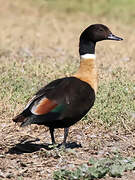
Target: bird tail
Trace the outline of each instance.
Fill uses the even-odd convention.
[[[32,118],[28,117],[27,117],[22,113],[18,115],[12,119],[15,123],[21,123],[20,126],[22,127],[30,125],[30,124],[34,124],[34,122]]]
[[[13,117],[13,121],[17,123],[20,122],[21,122],[21,126],[20,124],[21,127],[27,126],[31,124],[44,125],[48,124],[52,124],[54,121],[54,120],[58,119],[59,115],[60,114],[53,112],[55,113],[49,113],[45,115],[38,115],[38,116],[33,114],[29,111],[25,111],[15,117],[14,119]]]
[[[32,115],[30,116],[24,120],[21,124],[21,127],[27,126],[31,124],[44,125],[46,119],[43,117],[38,116],[38,119],[37,116],[33,115]]]
[[[21,123],[20,126],[22,127],[27,126],[31,124],[36,124],[40,125],[44,124],[44,119],[43,118],[38,120],[36,117],[36,116],[33,115],[28,112],[23,112],[21,113],[13,118],[13,120],[12,118],[13,122],[17,123]]]
[[[15,123],[22,122],[24,121],[26,117],[22,114],[24,113],[22,113],[16,116],[12,119]]]
[[[26,120],[22,122],[20,126],[22,127],[27,126],[33,124],[37,124],[33,118],[31,117],[29,117],[25,119]]]
[[[58,113],[49,113],[45,115],[37,115],[39,116],[35,115],[31,114],[31,115],[25,118],[21,124],[21,128],[22,127],[32,124],[42,125],[46,125],[46,126],[53,123],[54,121],[54,120],[58,119],[59,115]]]
[[[12,119],[13,121],[13,122],[17,123],[22,122],[22,123],[26,121],[27,121],[28,118],[31,114],[32,113],[28,110],[24,110],[23,112],[16,116]]]

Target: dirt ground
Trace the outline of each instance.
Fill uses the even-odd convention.
[[[81,31],[90,24],[97,23],[103,23],[109,25],[114,33],[124,38],[125,40],[117,44],[113,42],[101,42],[97,47],[97,65],[99,69],[99,80],[110,79],[110,71],[114,68],[119,67],[127,70],[129,77],[134,80],[135,68],[135,51],[134,53],[135,45],[135,33],[134,29],[123,24],[118,23],[112,20],[111,22],[104,18],[91,18],[91,16],[81,13],[67,15],[61,13],[50,11],[38,6],[20,0],[12,2],[9,0],[0,0],[0,10],[1,14],[0,19],[0,58],[5,53],[9,55],[15,55],[21,49],[30,50],[32,55],[39,58],[39,54],[44,58],[48,57],[52,58],[61,59],[66,55],[70,58],[71,57],[78,58],[78,39]],[[135,156],[135,133],[127,130],[123,132],[115,127],[109,130],[107,130],[103,127],[96,126],[96,124],[87,124],[80,122],[70,128],[67,147],[70,147],[65,150],[53,149],[49,148],[47,143],[51,143],[48,129],[34,125],[30,127],[20,128],[11,121],[12,117],[13,116],[5,117],[4,112],[0,112],[0,179],[9,179],[16,180],[23,179],[27,180],[34,179],[52,179],[52,172],[61,168],[75,169],[74,168],[83,163],[87,162],[90,157],[98,157],[96,158],[110,156],[116,152],[120,152],[124,156]],[[135,171],[130,172],[126,172],[120,180],[131,180],[135,179]],[[55,132],[56,141],[60,143],[63,138],[63,130],[60,129]],[[112,180],[117,178],[106,177],[106,180]]]
[[[2,135],[0,138],[0,173],[0,177],[7,179],[19,179],[20,176],[23,179],[52,179],[52,172],[60,168],[64,168],[73,169],[79,165],[88,162],[89,157],[94,157],[98,158],[105,157],[111,157],[114,153],[119,152],[125,156],[134,156],[135,150],[135,146],[134,135],[129,133],[125,134],[119,132],[113,131],[106,131],[102,128],[93,127],[90,125],[80,123],[70,128],[70,131],[66,150],[54,149],[53,150],[49,147],[47,143],[51,143],[49,133],[47,128],[41,128],[34,126],[28,127],[22,130],[18,127],[13,125],[13,123],[7,124],[2,129]],[[63,140],[63,130],[57,130],[55,134],[56,139],[59,144]],[[121,178],[122,180],[129,179],[133,180],[134,172],[128,172]],[[112,180],[115,178],[107,177],[108,180]]]

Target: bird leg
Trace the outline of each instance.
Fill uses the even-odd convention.
[[[54,136],[54,128],[49,128],[51,136],[52,144],[56,144]]]
[[[65,145],[66,143],[67,135],[68,137],[69,128],[64,128],[64,139],[62,143],[63,144]]]

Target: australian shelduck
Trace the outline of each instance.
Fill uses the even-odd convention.
[[[44,125],[49,127],[52,143],[53,145],[55,142],[54,133],[54,129],[59,128],[64,128],[64,139],[62,144],[66,145],[66,141],[68,134],[69,127],[76,123],[84,117],[94,104],[96,94],[97,90],[97,72],[95,62],[95,46],[98,41],[107,40],[114,40],[119,41],[123,39],[116,36],[110,31],[108,27],[102,24],[93,24],[88,27],[84,30],[80,36],[79,46],[80,62],[80,66],[77,72],[70,77],[66,77],[54,80],[39,90],[28,103],[22,112],[13,119],[14,122],[21,122],[21,127],[26,126],[31,124]]]

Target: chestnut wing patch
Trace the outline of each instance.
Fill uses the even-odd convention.
[[[46,114],[54,109],[57,105],[54,101],[47,99],[49,98],[44,97],[38,101],[35,101],[35,102],[32,107],[31,110],[32,113],[36,115],[41,115]]]

